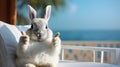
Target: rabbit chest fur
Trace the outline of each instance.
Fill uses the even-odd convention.
[[[17,52],[21,55],[18,56],[20,56],[19,63],[20,65],[24,65],[26,63],[32,63],[36,65],[43,65],[50,64],[54,66],[58,63],[60,50],[61,46],[58,45],[54,47],[55,46],[47,43],[49,42],[45,43],[47,42],[38,42],[30,41],[29,45],[24,45],[24,49],[23,52],[19,53],[21,52]]]

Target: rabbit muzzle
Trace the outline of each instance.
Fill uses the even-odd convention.
[[[41,32],[42,31],[40,31],[33,32],[34,36],[35,34],[36,40],[40,41],[44,41],[47,37],[47,33],[44,33],[47,31]]]
[[[38,39],[41,39],[41,33],[37,33],[36,35]]]

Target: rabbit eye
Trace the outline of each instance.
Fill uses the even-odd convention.
[[[33,29],[38,26],[34,23],[31,25],[31,29]]]
[[[31,29],[33,29],[33,23],[31,26]]]
[[[49,26],[46,26],[46,30],[48,27]]]

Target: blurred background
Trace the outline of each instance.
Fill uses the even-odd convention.
[[[51,15],[49,22],[49,27],[55,32],[59,31],[61,34],[61,39],[68,41],[66,40],[88,41],[120,41],[120,6],[120,0],[17,0],[17,23],[18,25],[23,24],[23,25],[30,24],[29,13],[28,14],[28,9],[27,5],[29,4],[34,7],[37,11],[38,13],[38,17],[42,17],[42,15],[44,15],[45,6],[49,4],[53,5],[52,6],[52,10]]]
[[[50,30],[51,28],[54,33],[59,32],[61,33],[60,37],[62,41],[62,45],[64,46],[66,45],[70,45],[69,48],[73,47],[71,46],[77,47],[81,46],[79,50],[71,49],[63,49],[63,47],[61,53],[65,55],[61,58],[63,58],[66,60],[75,60],[79,61],[96,62],[101,62],[101,58],[102,59],[102,63],[107,63],[116,64],[115,60],[119,60],[120,56],[119,50],[120,46],[120,4],[120,0],[0,0],[0,20],[10,24],[16,25],[30,25],[31,23],[30,19],[29,18],[28,8],[27,6],[28,4],[32,6],[35,10],[36,9],[38,14],[37,17],[43,17],[45,12],[45,7],[48,5],[52,5],[51,18],[50,16],[49,24]],[[118,61],[117,62],[120,66],[120,61]],[[86,49],[90,49],[91,50],[86,50]],[[17,7],[17,12],[16,10]],[[96,50],[94,49],[97,48]],[[17,14],[17,18],[16,16]],[[16,22],[17,20],[17,24]],[[105,52],[104,50],[105,48]]]

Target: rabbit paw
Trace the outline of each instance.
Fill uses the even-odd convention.
[[[25,34],[27,33],[23,32],[22,31],[22,36],[20,38],[20,42],[19,40],[20,44],[25,45],[27,45],[29,42],[29,36]]]
[[[60,44],[61,41],[59,37],[60,33],[57,33],[54,37],[52,41],[54,46],[58,46],[56,45]]]
[[[25,67],[37,67],[33,64],[32,64],[28,63],[30,64],[25,64]]]

